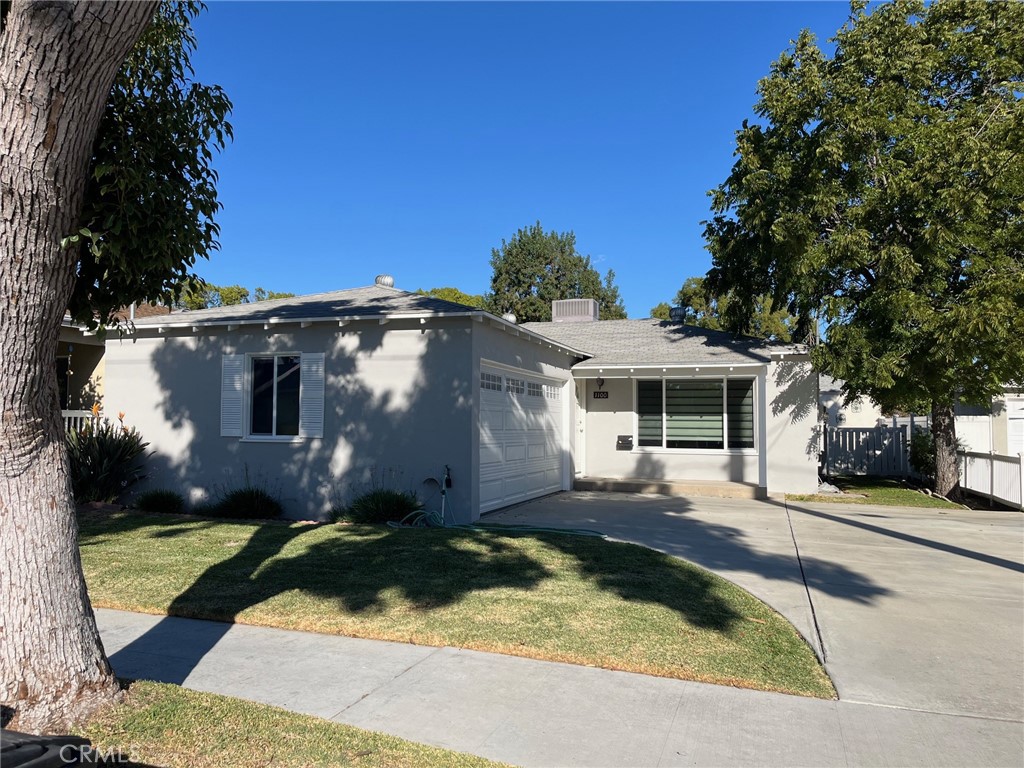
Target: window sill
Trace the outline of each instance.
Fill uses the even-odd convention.
[[[296,444],[305,442],[308,438],[297,436],[255,436],[252,435],[241,438],[240,442],[247,443],[267,443],[290,444]]]
[[[729,455],[745,455],[754,456],[758,455],[757,449],[751,448],[716,449],[698,448],[670,448],[639,446],[633,448],[630,452],[633,454],[671,454],[694,455],[710,455],[714,456]]]

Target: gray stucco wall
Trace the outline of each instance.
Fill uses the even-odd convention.
[[[218,331],[199,336],[170,334],[156,338],[107,342],[105,402],[108,411],[126,410],[126,422],[139,428],[153,452],[147,486],[179,489],[196,501],[241,484],[246,473],[264,483],[282,499],[289,517],[317,519],[327,514],[332,505],[379,484],[426,493],[424,478],[439,475],[445,464],[451,465],[454,481],[449,498],[461,521],[472,518],[474,453],[468,436],[475,434],[474,407],[476,393],[469,319],[433,320],[423,327],[416,321],[394,321],[386,325],[360,321],[339,329],[337,325],[289,326],[276,333],[254,330]],[[326,362],[324,437],[291,443],[267,443],[220,436],[221,361],[223,354],[325,352]],[[435,494],[428,507],[439,503]]]
[[[768,489],[770,493],[815,493],[818,483],[818,455],[820,440],[819,435],[817,397],[817,376],[806,357],[790,357],[783,360],[773,361],[768,367],[765,390],[766,402],[765,456],[767,464]]]

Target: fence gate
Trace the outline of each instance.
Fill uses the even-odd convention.
[[[907,431],[901,427],[876,426],[871,428],[831,427],[826,430],[824,449],[824,463],[826,474],[831,475],[850,474],[854,475],[905,476],[910,475],[909,460],[909,448]]]

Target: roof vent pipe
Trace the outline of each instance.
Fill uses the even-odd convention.
[[[672,307],[669,312],[669,317],[672,322],[683,322],[686,318],[687,314],[687,310],[682,307]]]
[[[390,275],[386,274],[382,274],[375,277],[375,284],[381,286],[390,288],[394,288],[394,277]]]
[[[513,312],[509,312],[502,315],[502,319],[512,324],[517,324],[517,317]]]

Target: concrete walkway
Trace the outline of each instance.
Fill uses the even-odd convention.
[[[446,648],[436,648],[98,610],[103,638],[116,670],[123,676],[155,679],[267,703],[415,740],[526,766],[809,765],[1020,766],[1024,760],[1024,565],[1024,516],[1017,514],[812,505],[786,505],[749,501],[576,493],[558,495],[490,517],[499,522],[591,527],[695,561],[747,588],[790,618],[824,656],[842,700],[824,701]]]

